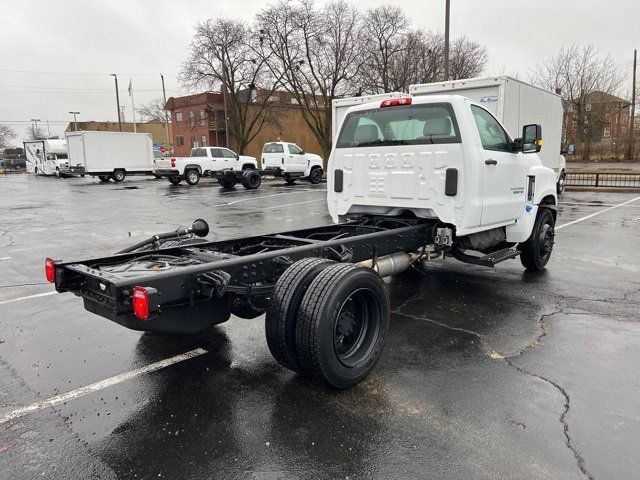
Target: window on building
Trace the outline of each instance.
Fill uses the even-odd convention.
[[[207,139],[206,135],[202,135],[201,138],[201,145],[204,147],[208,146],[207,145]]]
[[[628,120],[627,116],[626,114],[622,114],[620,118],[620,120],[622,123],[626,123]]]
[[[587,111],[591,111],[592,107],[593,106],[589,103],[590,104],[586,104],[585,109]]]
[[[176,122],[181,122],[183,121],[183,117],[182,112],[176,112]]]
[[[621,133],[622,135],[626,135],[627,131],[626,127],[622,127],[621,129]]]
[[[257,89],[251,89],[251,92],[250,96],[251,102],[256,102],[257,98]]]
[[[605,127],[603,131],[603,137],[608,138],[611,136],[611,129],[609,127]]]
[[[291,104],[298,105],[299,105],[299,102],[297,98],[293,97],[291,99]]]
[[[191,137],[191,147],[193,148],[197,148],[198,146],[198,142],[196,138],[195,137]]]
[[[190,123],[191,127],[195,126],[195,112],[191,111],[190,110],[189,115]]]
[[[275,95],[272,95],[268,97],[267,102],[271,103],[276,102],[280,102],[280,97]]]
[[[184,137],[182,136],[176,136],[176,145],[179,146],[184,146]]]
[[[203,126],[205,125],[206,119],[206,115],[204,110],[201,110],[200,113],[200,125]]]
[[[610,123],[611,119],[609,114],[605,114],[604,117],[605,124],[606,123]]]

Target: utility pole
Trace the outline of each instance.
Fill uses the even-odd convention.
[[[120,114],[120,104],[119,100],[118,83],[117,75],[115,73],[109,74],[114,77],[115,81],[116,100],[117,104],[118,120],[119,127],[119,131],[122,132],[122,124]]]
[[[228,138],[229,134],[228,129],[228,122],[227,105],[226,94],[227,90],[226,81],[226,66],[224,60],[224,53],[223,51],[222,64],[222,86],[221,90],[223,95],[223,100],[225,127],[225,147],[229,149],[229,142]]]
[[[450,0],[446,0],[445,13],[445,34],[444,57],[444,80],[447,81],[449,80],[449,54],[450,20]]]
[[[71,111],[67,113],[74,115],[73,116],[74,122],[74,131],[78,131],[77,120],[76,115],[78,115],[81,113],[77,111]]]
[[[637,49],[634,49],[633,73],[632,88],[632,98],[630,114],[630,125],[628,135],[628,140],[626,156],[626,160],[631,161],[633,158],[633,143],[634,139],[635,117],[636,95],[636,82],[637,60]]]
[[[160,74],[162,86],[163,98],[164,103],[163,108],[165,115],[165,126],[167,141],[168,144],[171,144],[171,141],[172,137],[170,136],[169,127],[169,117],[167,109],[166,111],[167,100],[166,95],[165,84],[163,74]]]

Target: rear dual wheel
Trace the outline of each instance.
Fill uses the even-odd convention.
[[[262,178],[259,172],[254,170],[248,169],[243,171],[241,181],[244,188],[249,190],[253,189],[257,189],[261,184]]]
[[[236,176],[222,176],[218,178],[218,182],[222,187],[223,188],[228,189],[232,188],[236,185],[237,181],[235,177]]]
[[[181,179],[182,180],[180,176],[170,176],[169,175],[168,180],[172,185],[177,185],[181,183]]]
[[[305,259],[293,264],[277,282],[266,319],[267,342],[272,353],[278,362],[291,370],[300,371],[321,379],[335,388],[349,388],[363,380],[375,366],[383,350],[389,326],[389,299],[383,282],[372,270],[351,264],[341,264],[321,259]]]
[[[109,181],[111,179],[110,175],[98,175],[99,180],[104,183]]]

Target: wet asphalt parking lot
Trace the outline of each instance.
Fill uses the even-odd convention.
[[[393,308],[390,336],[380,363],[368,379],[349,391],[335,391],[281,368],[270,356],[263,333],[263,316],[253,320],[234,319],[197,338],[175,338],[132,331],[85,311],[80,299],[70,294],[54,294],[44,279],[43,263],[46,256],[67,260],[106,256],[151,234],[190,224],[197,217],[206,219],[219,239],[330,224],[325,205],[326,186],[266,181],[259,190],[225,192],[208,179],[193,187],[144,178],[127,179],[123,184],[103,184],[89,178],[62,180],[14,174],[0,179],[0,478],[221,478],[244,479],[350,478],[630,479],[640,477],[640,194],[567,192],[561,198],[555,250],[546,272],[527,275],[517,259],[490,269],[461,264],[452,259],[434,261],[425,273],[411,271],[387,280]],[[67,400],[47,408],[46,400],[69,391]]]

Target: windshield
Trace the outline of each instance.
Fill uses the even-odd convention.
[[[263,153],[284,153],[284,149],[282,144],[275,143],[271,143],[269,144],[265,144],[264,148],[263,149]]]
[[[346,116],[336,145],[337,148],[347,148],[394,145],[439,144],[446,143],[460,143],[459,131],[454,113],[450,103],[434,103],[432,104],[396,106],[353,112]]]

